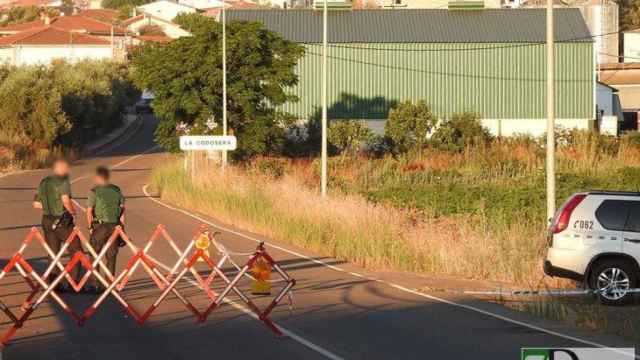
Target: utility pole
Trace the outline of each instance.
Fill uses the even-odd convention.
[[[546,25],[547,23],[547,143],[546,166],[547,196],[547,218],[550,219],[555,215],[555,154],[555,138],[554,134],[555,126],[555,109],[554,58],[554,31],[553,8],[554,4],[553,0],[547,0]]]
[[[322,67],[322,129],[321,162],[321,195],[324,199],[327,194],[327,118],[327,32],[328,10],[327,0],[323,0],[323,44]]]
[[[227,95],[227,84],[226,77],[227,73],[226,68],[226,14],[225,16],[226,1],[222,0],[222,9],[221,13],[222,27],[222,51],[223,87],[223,108],[222,112],[223,122],[223,135],[227,136]],[[222,157],[222,165],[224,169],[227,164],[227,150],[223,150]]]

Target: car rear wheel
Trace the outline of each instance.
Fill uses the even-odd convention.
[[[622,305],[628,303],[634,295],[628,290],[636,288],[637,284],[637,270],[635,266],[627,261],[622,259],[612,259],[602,261],[595,265],[591,273],[590,288],[596,290],[600,300],[603,304],[610,305]]]

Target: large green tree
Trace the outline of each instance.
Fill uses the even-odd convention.
[[[221,49],[222,29],[219,23],[197,14],[180,16],[174,20],[193,35],[180,38],[168,44],[146,44],[133,55],[134,80],[139,87],[151,90],[155,96],[152,104],[154,111],[161,121],[156,133],[156,141],[166,149],[176,151],[178,147],[177,137],[185,132],[177,129],[188,128],[189,134],[213,134],[221,132],[222,106],[222,56]],[[278,106],[298,99],[286,90],[297,83],[298,78],[294,71],[295,64],[304,53],[304,47],[283,39],[256,22],[232,22],[227,25],[227,52],[228,126],[238,138],[239,150],[235,155],[242,156],[278,152],[283,143],[285,129],[292,117],[277,110]],[[212,126],[211,118],[217,126]]]
[[[620,20],[620,26],[621,30],[625,31],[630,30],[634,30],[640,28],[640,0],[618,0],[617,2],[619,6]]]

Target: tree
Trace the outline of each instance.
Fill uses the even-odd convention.
[[[400,104],[389,112],[389,117],[385,125],[385,135],[390,141],[392,149],[395,153],[405,153],[414,150],[418,150],[422,148],[427,140],[427,133],[436,125],[437,120],[429,108],[424,101],[420,101],[415,104],[410,101],[407,101]]]
[[[625,31],[630,30],[634,30],[640,28],[640,0],[621,0],[618,2],[620,13],[620,26],[621,30]]]
[[[363,144],[367,142],[372,138],[373,134],[364,121],[332,121],[328,131],[328,139],[331,144],[340,150],[343,156],[349,155],[351,156],[355,155]]]
[[[10,24],[14,24],[28,22],[38,19],[40,13],[40,9],[36,6],[31,5],[29,6],[18,6],[12,7],[7,10],[1,14],[0,19],[0,25],[4,26]]]
[[[73,0],[63,0],[61,4],[60,10],[63,14],[68,15],[72,15],[74,11],[75,5]]]
[[[153,2],[155,0],[102,0],[101,4],[103,8],[107,8],[111,9],[118,10],[124,6],[138,6]]]
[[[118,12],[117,21],[123,21],[129,19],[132,15],[134,11],[135,6],[130,4],[126,4],[118,7],[117,10]]]
[[[488,143],[491,139],[491,134],[481,123],[478,114],[470,112],[454,113],[450,118],[443,121],[438,126],[431,139],[431,143],[436,147],[444,150],[455,151],[462,151],[466,146],[473,145],[479,145]]]
[[[150,25],[145,25],[141,27],[140,27],[138,31],[140,35],[155,35],[160,36],[165,35],[165,34],[162,28],[158,25],[152,24],[148,24]]]
[[[167,150],[177,151],[179,130],[187,129],[192,134],[211,134],[220,131],[222,115],[222,78],[221,25],[214,20],[195,14],[177,16],[175,21],[192,34],[167,44],[147,43],[133,55],[133,78],[139,88],[151,90],[155,96],[152,105],[161,122],[156,133],[156,141]],[[283,145],[285,129],[293,120],[291,115],[278,111],[277,107],[289,101],[298,100],[285,89],[296,85],[298,78],[294,71],[295,65],[304,52],[303,47],[283,39],[256,22],[232,22],[227,25],[227,49],[228,127],[238,136],[239,150],[235,154],[243,156],[276,152]],[[210,120],[215,119],[215,126]]]
[[[94,135],[106,132],[120,124],[121,114],[139,95],[128,78],[128,70],[126,65],[118,63],[91,61],[84,61],[72,64],[61,61],[56,61],[47,66],[0,67],[0,137],[18,142],[33,143],[43,146],[61,145],[70,146],[80,145]]]

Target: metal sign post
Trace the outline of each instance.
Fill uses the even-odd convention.
[[[226,11],[225,12],[226,5],[225,0],[222,0],[222,8],[221,12],[222,18],[222,58],[223,80],[223,102],[222,106],[223,110],[223,135],[226,136],[228,135],[227,130],[228,126],[227,121],[227,83],[226,77],[227,73],[226,62],[227,62],[226,57]],[[223,150],[222,155],[222,162],[223,168],[226,167],[227,159],[227,150]]]

